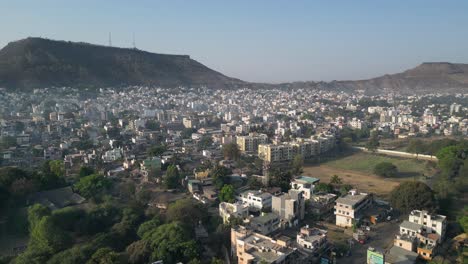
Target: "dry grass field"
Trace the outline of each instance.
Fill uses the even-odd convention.
[[[412,159],[404,159],[372,154],[370,153],[357,152],[352,155],[320,164],[316,165],[305,165],[303,175],[305,175],[321,179],[322,182],[328,183],[333,175],[337,175],[343,180],[345,184],[350,184],[362,191],[372,192],[381,197],[385,197],[390,193],[393,188],[403,181],[412,180],[423,180],[423,176],[431,176],[434,172],[426,162]],[[397,177],[393,178],[386,178],[378,176],[372,173],[374,166],[378,163],[384,161],[392,162],[398,167],[399,173]]]

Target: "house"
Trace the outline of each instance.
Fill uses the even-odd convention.
[[[255,208],[260,210],[265,209],[270,209],[272,205],[272,195],[266,192],[251,190],[250,190],[242,192],[236,198],[244,203],[248,204],[250,207]]]
[[[292,180],[291,183],[291,188],[296,190],[303,191],[304,197],[306,200],[310,200],[312,195],[314,192],[315,185],[319,183],[320,179],[315,178],[306,176],[299,176],[299,177]]]
[[[231,256],[236,259],[238,264],[265,263],[285,264],[289,263],[293,263],[292,257],[295,250],[288,242],[281,239],[274,239],[268,236],[260,234],[241,226],[236,227],[231,229]]]
[[[320,229],[316,228],[310,228],[307,224],[307,226],[302,227],[297,235],[296,240],[296,241],[299,246],[307,251],[315,252],[316,251],[323,247],[327,244],[327,231],[325,230]]]
[[[254,231],[264,235],[267,235],[279,229],[280,225],[280,218],[277,214],[273,213],[266,213],[262,212],[260,216],[254,217],[249,220],[249,227]]]
[[[365,209],[372,205],[372,196],[366,193],[359,193],[356,189],[351,189],[348,194],[343,197],[338,198],[335,203],[336,226],[345,227],[352,227],[354,221],[359,221],[362,217]]]
[[[439,242],[444,238],[446,230],[447,223],[446,216],[434,214],[429,214],[426,210],[419,211],[421,210],[413,210],[409,215],[409,221],[415,223],[419,223],[417,224],[423,225],[423,230],[429,233],[434,233],[439,235]]]
[[[272,203],[272,212],[273,212],[279,215],[283,224],[291,226],[293,225],[297,225],[298,221],[304,219],[305,209],[305,200],[302,191],[291,189],[288,193],[284,193],[277,196],[273,196]]]
[[[400,225],[399,234],[396,235],[394,241],[394,246],[401,248],[408,251],[416,252],[422,259],[431,260],[436,253],[438,244],[441,242],[442,238],[440,234],[445,234],[446,224],[446,217],[442,215],[431,215],[426,211],[413,210],[410,214],[407,220],[403,221]]]
[[[244,219],[244,218],[248,217],[249,206],[239,201],[240,202],[233,203],[221,202],[219,205],[219,214],[223,220],[224,225],[225,224],[229,223],[229,220],[231,217]]]

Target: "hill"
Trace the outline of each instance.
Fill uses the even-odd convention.
[[[33,88],[71,86],[100,87],[138,85],[171,87],[184,86],[206,86],[214,88],[228,88],[247,87],[259,89],[266,88],[312,88],[325,90],[346,91],[364,90],[370,94],[380,93],[386,91],[408,94],[442,92],[447,93],[468,92],[468,64],[459,64],[444,62],[423,63],[415,68],[400,73],[388,75],[366,80],[321,82],[297,82],[277,84],[257,83],[249,83],[233,78],[228,77],[207,67],[185,55],[175,55],[157,54],[135,49],[101,46],[78,42],[58,41],[40,38],[28,38],[12,42],[0,50],[0,87],[21,90]]]
[[[441,92],[445,93],[468,92],[468,64],[459,64],[444,62],[426,62],[412,69],[407,70],[401,73],[386,75],[379,77],[366,80],[348,81],[316,82],[307,82],[283,84],[288,87],[307,86],[320,89],[349,91],[358,90],[364,90],[368,93],[379,93],[385,91],[399,92],[404,94],[425,93]]]
[[[110,47],[81,43],[51,40],[40,38],[28,38],[10,43],[0,50],[0,87],[22,89],[58,86],[113,86],[136,85],[147,85],[176,87],[182,85],[200,86],[204,85],[223,88],[242,84],[242,81],[228,77],[207,67],[185,55],[173,55],[157,54],[134,49]]]

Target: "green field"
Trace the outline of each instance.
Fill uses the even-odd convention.
[[[433,170],[428,162],[420,160],[403,158],[393,157],[368,153],[361,152],[357,152],[349,156],[335,160],[329,161],[323,164],[327,166],[347,170],[358,171],[370,174],[372,174],[374,169],[375,165],[381,162],[390,162],[397,166],[399,173],[398,177],[409,177],[430,176],[434,173]]]

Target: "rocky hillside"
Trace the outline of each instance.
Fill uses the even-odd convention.
[[[234,87],[244,82],[228,77],[207,67],[185,55],[173,55],[157,54],[134,49],[108,47],[89,44],[50,40],[39,38],[28,38],[18,41],[12,42],[0,50],[0,86],[15,89],[22,89],[58,86],[107,86],[140,85],[168,86],[175,87],[182,85],[198,86],[203,85],[223,88]]]

